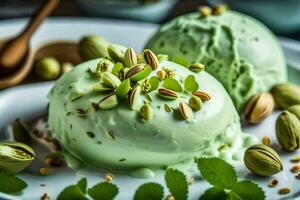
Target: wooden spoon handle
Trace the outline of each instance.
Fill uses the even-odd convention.
[[[31,18],[29,23],[21,35],[22,35],[25,37],[30,38],[31,36],[43,21],[46,17],[52,13],[52,12],[56,7],[59,4],[60,0],[47,0],[43,2],[43,3],[37,11],[37,12],[33,14]]]

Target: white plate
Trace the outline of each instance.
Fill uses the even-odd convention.
[[[82,35],[94,33],[100,34],[106,37],[111,41],[135,48],[141,50],[145,42],[150,36],[156,30],[157,26],[153,24],[137,23],[125,21],[95,20],[81,19],[56,19],[48,20],[35,35],[32,42],[33,47],[39,46],[40,44],[50,40],[65,39],[79,39]],[[0,129],[2,133],[0,139],[6,138],[5,132],[7,125],[12,122],[17,118],[25,120],[29,120],[46,112],[47,99],[46,96],[53,83],[43,83],[20,86],[0,92]],[[53,200],[63,188],[68,185],[73,184],[81,177],[86,176],[90,186],[103,180],[104,171],[83,171],[77,172],[67,169],[59,170],[48,176],[44,177],[39,176],[36,170],[29,170],[20,174],[29,184],[29,185],[22,195],[13,197],[4,194],[0,194],[0,198],[7,199],[26,199],[30,200],[39,199],[47,191]],[[277,194],[278,187],[291,187],[292,193],[288,196],[295,200],[300,194],[300,181],[295,179],[293,174],[288,171],[291,166],[289,159],[298,152],[288,154],[281,152],[279,147],[275,145],[275,148],[281,153],[284,163],[285,170],[275,176],[279,181],[279,185],[274,189],[267,188],[267,183],[270,178],[259,178],[251,176],[245,168],[239,170],[239,177],[252,179],[258,182],[266,191],[267,199],[279,199],[287,196],[281,196]],[[136,179],[126,175],[118,175],[113,181],[120,187],[120,192],[116,199],[123,200],[127,200],[132,199],[135,189],[141,184],[146,182],[155,181],[163,183],[163,175],[161,174],[155,178],[146,180],[144,179]],[[260,125],[249,127],[245,127],[243,131],[255,134],[260,138],[266,135],[270,136],[272,142],[276,144],[274,129],[274,124],[279,112],[275,112],[274,114]],[[282,43],[285,48],[289,64],[299,69],[300,57],[300,45],[293,41],[289,41],[285,39]],[[0,23],[0,38],[6,37],[19,31],[24,24],[24,20],[11,20]],[[189,199],[197,199],[209,185],[207,182],[197,180],[190,188]],[[33,167],[39,168],[42,164],[38,162]],[[41,187],[40,184],[46,184],[46,187]],[[167,194],[167,189],[164,193]]]

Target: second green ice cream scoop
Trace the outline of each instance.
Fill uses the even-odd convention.
[[[221,82],[228,92],[238,110],[242,109],[246,101],[252,96],[260,92],[267,91],[276,83],[286,81],[286,65],[282,50],[273,34],[262,24],[258,21],[248,16],[232,11],[228,11],[217,16],[202,17],[197,13],[188,14],[179,17],[162,26],[149,42],[146,46],[157,53],[165,53],[172,57],[181,56],[192,62],[200,62],[206,65],[206,71],[208,72]]]

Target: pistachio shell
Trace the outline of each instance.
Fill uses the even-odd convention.
[[[103,58],[103,60],[102,58],[98,64],[97,63],[96,73],[99,77],[101,74],[102,73],[107,71],[111,71],[114,65],[109,59],[105,58]]]
[[[289,106],[300,104],[300,87],[296,85],[289,83],[282,83],[284,84],[279,84],[274,86],[271,91],[274,97],[276,104],[281,108],[287,109]]]
[[[122,82],[116,90],[116,92],[117,96],[122,98],[127,97],[125,96],[129,93],[130,89],[130,80],[128,79],[126,79],[123,81]]]
[[[113,90],[113,89],[112,87],[108,87],[107,85],[101,83],[97,83],[91,86],[91,90],[94,92],[104,92]]]
[[[207,17],[211,15],[212,13],[212,9],[208,6],[202,6],[199,8],[200,16],[203,17]]]
[[[128,97],[130,107],[133,109],[137,109],[138,105],[139,105],[140,95],[140,87],[135,87],[135,89],[134,87],[129,95],[129,99]]]
[[[123,64],[124,60],[124,51],[125,53],[124,48],[126,51],[126,48],[122,46],[114,44],[110,44],[112,45],[108,45],[107,50],[110,57],[114,62],[122,62]]]
[[[261,176],[270,176],[282,171],[283,168],[281,160],[277,152],[270,147],[265,145],[259,144],[251,146],[247,149],[244,155],[244,161],[247,168],[254,174]]]
[[[283,149],[287,151],[292,151],[298,149],[300,145],[300,121],[295,114],[294,114],[289,111],[284,111],[279,117],[276,122],[276,135],[279,142]]]
[[[198,73],[204,70],[205,68],[205,66],[203,64],[199,63],[193,63],[195,64],[191,64],[189,67],[189,70],[194,71],[192,72]]]
[[[125,76],[126,80],[128,77],[131,81],[135,81],[133,82],[139,81],[148,77],[148,76],[151,72],[151,67],[149,65],[143,64],[138,64],[134,66],[130,69],[129,70],[126,74]]]
[[[35,154],[32,148],[22,143],[14,142],[7,142],[5,143],[1,143],[0,146],[0,171],[3,171],[11,173],[18,173],[25,169],[35,158]]]
[[[287,110],[289,111],[298,117],[299,121],[300,119],[300,103],[299,105],[295,105],[288,108]]]
[[[124,57],[124,61],[125,67],[129,68],[137,64],[137,57],[135,52],[132,48],[128,48],[125,53]]]
[[[99,105],[98,105],[100,109],[111,109],[117,106],[118,104],[118,100],[116,95],[114,94],[110,94],[112,95],[109,95],[100,100]]]
[[[195,91],[197,92],[192,92],[193,95],[198,97],[203,101],[207,101],[211,99],[210,95],[202,91]]]
[[[184,102],[180,102],[179,105],[179,110],[182,116],[185,120],[188,120],[192,115],[192,113],[190,109]]]
[[[250,123],[258,123],[262,121],[268,117],[273,111],[275,104],[273,96],[269,93],[260,93],[262,94],[258,94],[251,98],[247,103],[244,110],[244,116],[246,120]]]
[[[173,100],[177,99],[177,97],[178,97],[176,92],[168,89],[162,88],[161,87],[158,91],[158,94],[162,97],[166,99]]]
[[[101,75],[101,79],[104,84],[108,86],[113,88],[117,88],[121,83],[120,79],[114,75],[109,72],[103,72]]]
[[[83,60],[89,60],[97,58],[106,57],[108,56],[107,47],[109,45],[108,41],[104,38],[100,36],[94,35],[89,35],[84,37],[80,40],[78,50],[79,54]]]
[[[151,66],[152,70],[156,70],[158,68],[159,64],[159,62],[156,56],[151,50],[147,49],[145,51],[144,49],[143,56],[143,61],[149,65]]]
[[[201,109],[203,104],[201,99],[198,97],[194,95],[192,95],[192,96],[189,100],[189,105],[193,110],[197,111]]]

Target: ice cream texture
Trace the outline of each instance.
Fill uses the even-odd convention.
[[[206,71],[212,75],[221,82],[231,97],[238,111],[241,111],[246,101],[252,96],[260,92],[267,91],[275,84],[286,81],[286,65],[282,50],[275,37],[268,28],[258,21],[253,18],[243,14],[232,11],[228,11],[218,15],[214,15],[207,17],[202,17],[197,13],[193,13],[180,16],[162,26],[150,40],[146,46],[157,53],[165,53],[172,57],[181,56],[192,62],[200,62],[206,65]]]
[[[93,73],[101,59],[96,59],[81,64],[62,76],[55,84],[48,96],[49,100],[49,127],[62,146],[64,150],[87,165],[102,168],[132,169],[150,167],[163,167],[191,160],[200,156],[219,156],[232,161],[238,161],[242,159],[244,150],[249,146],[257,142],[255,137],[241,132],[239,117],[231,100],[224,88],[218,81],[206,72],[194,73],[180,65],[167,61],[160,63],[158,69],[152,72],[148,77],[156,76],[156,71],[163,67],[173,70],[176,74],[176,78],[180,84],[187,75],[194,75],[200,86],[199,90],[204,91],[211,96],[211,100],[203,102],[203,108],[199,111],[192,111],[192,117],[187,121],[178,116],[178,102],[186,102],[187,106],[191,94],[187,92],[178,93],[178,98],[174,100],[163,99],[157,93],[157,89],[145,94],[141,93],[137,106],[133,110],[128,104],[127,99],[118,99],[118,105],[110,109],[92,109],[93,105],[97,103],[111,92],[91,92],[91,86],[98,83],[100,79]],[[148,120],[140,120],[139,109],[146,101],[151,108],[152,112],[152,118]],[[69,100],[73,94],[84,94],[79,99]],[[166,104],[171,108],[171,112],[167,112],[164,108]],[[160,89],[164,81],[160,81]]]

